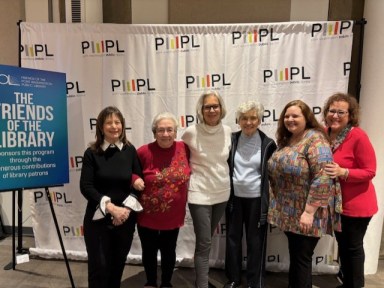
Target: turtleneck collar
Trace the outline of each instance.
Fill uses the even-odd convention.
[[[200,123],[196,124],[199,125],[203,130],[209,134],[214,134],[220,130],[221,130],[223,126],[222,127],[222,123],[220,120],[219,124],[218,124],[214,126],[207,125],[204,123]]]

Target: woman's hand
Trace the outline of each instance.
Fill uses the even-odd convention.
[[[308,233],[312,227],[314,218],[314,215],[318,208],[309,204],[307,204],[305,205],[305,209],[304,211],[300,217],[300,223],[299,221],[300,228],[304,233]]]
[[[142,178],[139,178],[135,180],[133,184],[134,189],[138,190],[139,191],[143,191],[145,187],[145,184]]]
[[[314,218],[314,214],[309,213],[305,211],[304,211],[301,216],[300,219],[300,228],[303,232],[308,233],[309,231],[312,227]]]
[[[121,207],[113,205],[115,204],[110,203],[109,202],[107,206],[107,210],[112,216],[112,221],[113,225],[118,226],[123,224],[129,217],[131,211],[130,209],[126,207]]]
[[[340,177],[345,178],[348,176],[348,169],[340,167],[339,164],[335,163],[336,162],[326,163],[325,170],[326,174],[332,178]]]

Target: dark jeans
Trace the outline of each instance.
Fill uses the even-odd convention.
[[[226,211],[226,247],[225,270],[227,278],[231,281],[240,283],[241,278],[242,264],[243,260],[242,249],[243,227],[245,227],[247,251],[247,264],[246,275],[248,287],[264,287],[265,269],[266,240],[267,234],[267,224],[260,226],[261,206],[261,198],[244,198],[234,196],[228,203]]]
[[[179,228],[171,230],[156,230],[144,227],[138,225],[138,233],[140,238],[142,249],[142,260],[147,279],[145,286],[153,286],[157,287],[157,256],[159,249],[161,254],[161,268],[162,272],[161,279],[161,287],[172,287],[171,281],[176,261],[176,245],[179,232]]]
[[[364,276],[364,268],[365,254],[363,244],[363,240],[369,223],[372,217],[350,217],[341,215],[341,220],[342,232],[335,232],[335,234],[339,248],[340,259],[342,266],[342,271],[344,276],[343,283],[344,287],[349,288],[359,288],[364,287],[365,283]]]
[[[289,277],[289,288],[312,288],[312,257],[314,253],[314,250],[320,238],[318,237],[311,237],[293,233],[289,232],[285,232],[288,239],[289,251],[290,256]]]

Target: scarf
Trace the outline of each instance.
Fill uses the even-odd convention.
[[[342,130],[337,136],[335,140],[331,142],[331,147],[333,153],[341,144],[342,144],[345,139],[347,135],[353,127],[352,128],[351,124],[348,124],[347,126],[342,129]],[[328,128],[328,135],[330,135],[331,130],[332,129]]]

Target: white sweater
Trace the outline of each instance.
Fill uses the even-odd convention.
[[[199,122],[198,124],[188,127],[183,134],[182,139],[188,146],[190,150],[190,165],[192,172],[189,183],[188,198],[188,202],[192,204],[211,205],[224,202],[229,199],[230,191],[230,186],[229,169],[227,161],[231,147],[231,128],[220,123],[216,126],[209,126]]]

